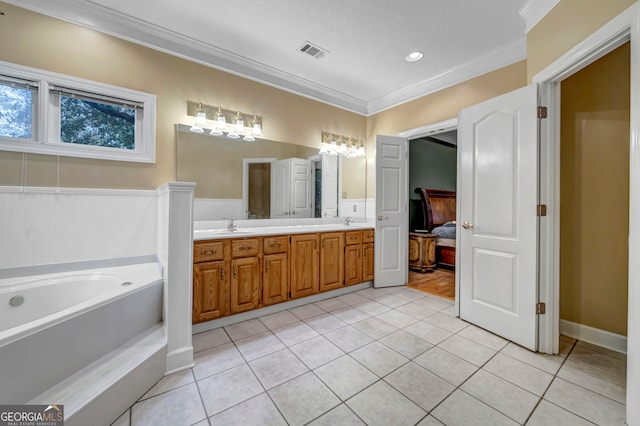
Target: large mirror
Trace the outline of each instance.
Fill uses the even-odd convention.
[[[292,218],[365,217],[366,171],[366,157],[350,158],[317,154],[319,149],[283,142],[259,139],[253,142],[246,142],[241,139],[230,139],[224,136],[214,136],[189,132],[188,126],[177,125],[177,180],[195,182],[194,220],[201,220]]]

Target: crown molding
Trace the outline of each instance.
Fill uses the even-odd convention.
[[[525,19],[526,26],[525,31],[527,33],[554,7],[558,4],[560,0],[528,0],[519,10],[520,15]]]
[[[454,68],[434,77],[373,100],[368,103],[368,115],[372,115],[410,101],[436,92],[487,73],[526,59],[526,39],[524,36],[505,47]]]
[[[514,63],[526,58],[526,41],[524,36],[508,46],[448,71],[440,75],[378,98],[368,101],[351,96],[222,49],[215,46],[180,34],[163,27],[120,13],[106,7],[88,1],[74,0],[4,0],[7,3],[78,25],[140,45],[254,81],[282,90],[365,116],[371,115],[462,82],[466,80]],[[558,0],[535,0],[557,2]]]

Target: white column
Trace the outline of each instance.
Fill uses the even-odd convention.
[[[163,315],[165,332],[167,339],[166,370],[167,374],[193,366],[192,327],[192,279],[193,247],[193,203],[195,184],[182,182],[169,182],[157,190],[158,194],[158,257],[164,268],[164,310]]]

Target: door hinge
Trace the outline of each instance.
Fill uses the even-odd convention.
[[[538,204],[537,207],[537,216],[541,216],[542,217],[547,216],[547,205],[545,204]]]
[[[548,114],[548,110],[547,107],[543,106],[538,106],[537,111],[537,116],[540,120],[541,119],[547,118]]]
[[[544,315],[546,312],[546,304],[543,302],[540,302],[536,303],[536,314],[539,315]]]

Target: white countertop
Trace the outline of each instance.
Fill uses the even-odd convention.
[[[194,222],[194,241],[201,240],[250,237],[289,234],[298,234],[318,232],[343,231],[367,229],[375,228],[373,224],[368,222],[355,222],[349,225],[342,223],[330,223],[312,224],[306,223],[285,225],[281,223],[274,226],[251,226],[251,221],[240,221],[236,222],[238,228],[234,231],[229,231],[226,227],[226,221],[214,221],[224,223],[224,225],[211,222]]]

